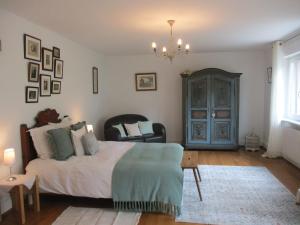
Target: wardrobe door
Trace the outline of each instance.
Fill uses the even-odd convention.
[[[235,130],[234,132],[236,122],[235,119],[236,118],[235,105],[236,104],[234,95],[235,90],[234,79],[225,76],[217,75],[213,75],[211,78],[211,144],[235,144]]]
[[[188,119],[188,142],[192,144],[209,144],[210,140],[210,110],[209,106],[210,102],[209,96],[210,88],[210,81],[209,76],[203,76],[201,77],[197,77],[188,81],[188,109],[187,113]]]

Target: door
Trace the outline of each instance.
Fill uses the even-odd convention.
[[[211,95],[210,93],[211,99],[211,144],[234,144],[234,127],[235,123],[234,118],[235,118],[234,105],[235,104],[234,97],[234,80],[230,78],[218,75],[215,75],[210,78],[212,79],[211,84]]]
[[[235,89],[234,80],[229,77],[218,75],[204,75],[188,80],[188,108],[187,112],[188,116],[187,126],[188,140],[189,144],[199,144],[204,146],[219,145],[230,145],[235,144],[235,132],[234,128],[235,122],[235,104],[234,93]]]
[[[189,104],[188,111],[188,139],[189,143],[209,144],[210,142],[210,101],[209,95],[210,91],[210,79],[208,75],[207,76],[203,76],[195,78],[188,81],[188,106]]]

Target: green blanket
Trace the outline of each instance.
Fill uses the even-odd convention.
[[[180,165],[183,154],[183,147],[178,144],[143,143],[136,143],[133,148],[128,151],[117,163],[113,171],[112,180],[112,195],[114,203],[114,207],[118,210],[138,211],[149,212],[163,212],[175,216],[180,215],[181,209],[182,192],[183,184],[183,173]]]

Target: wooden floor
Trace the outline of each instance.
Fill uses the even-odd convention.
[[[262,152],[251,153],[241,150],[239,151],[204,151],[198,152],[199,156],[199,164],[212,165],[227,165],[250,166],[264,166],[268,168],[294,195],[300,186],[300,170],[295,167],[283,159],[266,159],[261,157]],[[60,213],[70,205],[77,206],[92,207],[96,206],[96,202],[88,200],[74,199],[47,198],[42,198],[41,203],[41,212],[36,215],[27,206],[27,225],[47,225],[52,223],[60,214]],[[192,225],[188,223],[175,223],[174,219],[166,215],[154,214],[143,214],[140,221],[139,225]],[[3,220],[0,225],[11,225],[16,224],[16,219],[13,213],[10,212],[3,216]]]

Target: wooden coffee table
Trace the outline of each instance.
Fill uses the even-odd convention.
[[[183,170],[186,169],[192,169],[194,176],[198,192],[200,199],[200,201],[202,201],[202,197],[200,189],[200,187],[199,183],[201,180],[200,172],[198,168],[198,152],[196,151],[184,151],[184,153],[182,161],[181,166]]]

